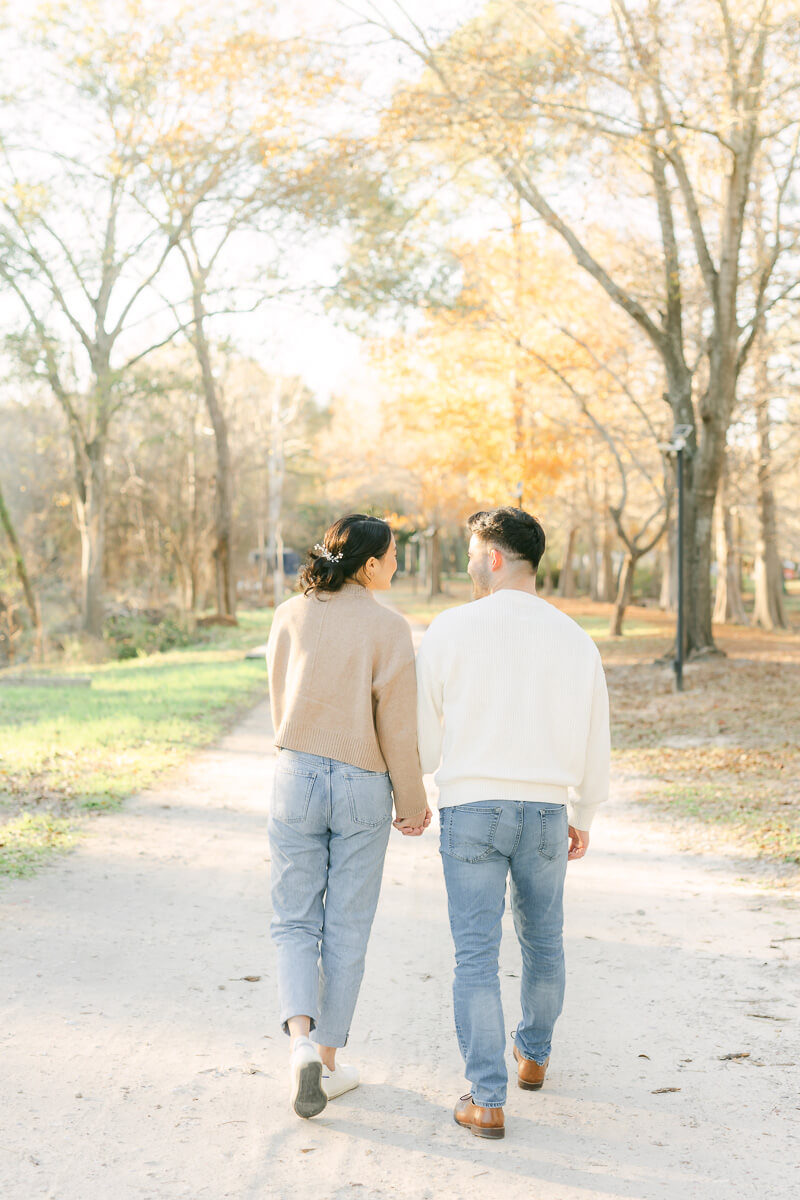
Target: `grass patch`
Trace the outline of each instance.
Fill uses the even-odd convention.
[[[153,783],[160,775],[184,761],[194,750],[215,740],[237,714],[268,693],[264,660],[244,660],[244,651],[267,638],[271,613],[262,611],[242,614],[239,627],[213,629],[209,645],[178,648],[163,654],[80,667],[80,673],[91,676],[92,687],[0,686],[0,787],[7,823],[0,826],[0,838],[26,813],[51,824],[53,840],[62,826],[57,822],[74,820],[78,814],[116,809],[125,797]],[[48,845],[45,837],[41,851],[46,854]]]
[[[266,670],[261,661],[244,661],[239,651],[212,649],[200,651],[178,650],[145,658],[82,668],[92,679],[92,688],[46,687],[0,688],[0,785],[11,796],[44,800],[58,799],[84,803],[118,799],[148,784],[157,775],[185,757],[188,751],[211,741],[223,727],[227,714],[266,692]]]
[[[72,823],[67,819],[54,817],[50,814],[23,813],[0,827],[0,876],[20,878],[32,874],[39,865],[53,853],[68,849],[74,841],[74,831]]]
[[[684,693],[675,693],[670,669],[634,662],[616,663],[604,653],[611,700],[613,757],[616,767],[633,778],[640,797],[667,821],[692,825],[692,843],[702,848],[718,837],[747,857],[800,867],[800,796],[796,785],[800,772],[800,747],[790,732],[800,726],[800,638],[794,634],[775,635],[733,630],[718,631],[718,640],[727,656],[687,664]]]
[[[738,849],[762,859],[769,859],[800,867],[800,810],[792,797],[778,797],[730,782],[724,783],[697,782],[668,785],[642,794],[642,799],[662,813],[682,817],[722,832],[725,840],[734,843]]]

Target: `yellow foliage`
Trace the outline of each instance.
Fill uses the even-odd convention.
[[[389,446],[393,464],[404,464],[409,488],[422,519],[456,519],[480,505],[516,504],[520,487],[524,506],[537,510],[558,492],[563,500],[591,462],[601,466],[610,459],[608,445],[586,412],[613,435],[619,435],[632,453],[652,454],[656,446],[646,424],[637,417],[625,388],[642,387],[641,345],[632,338],[629,326],[598,308],[591,286],[581,279],[566,255],[516,227],[512,234],[456,247],[464,278],[457,308],[429,316],[417,330],[374,341],[370,354],[391,398],[383,406],[384,444]],[[657,382],[650,395],[661,396]]]

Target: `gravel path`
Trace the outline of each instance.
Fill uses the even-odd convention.
[[[435,826],[422,840],[393,837],[348,1059],[360,1067],[364,1084],[309,1123],[295,1118],[286,1105],[286,1042],[278,1029],[269,922],[266,811],[273,763],[264,704],[217,747],[201,754],[179,776],[93,824],[89,838],[34,879],[1,886],[0,1196],[5,1200],[218,1200],[471,1199],[478,1195],[519,1199],[781,1200],[800,1195],[798,995],[798,900],[736,881],[730,862],[682,854],[620,794],[598,817],[590,856],[568,869],[568,994],[546,1087],[540,1094],[510,1090],[505,1142],[482,1142],[454,1126],[450,1111],[464,1084],[449,1009],[452,960]],[[509,1030],[516,1021],[519,954],[509,924],[501,964]]]

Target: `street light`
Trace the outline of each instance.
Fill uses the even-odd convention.
[[[684,620],[684,454],[688,437],[691,435],[693,427],[688,424],[675,425],[669,442],[659,444],[659,449],[669,456],[676,455],[677,465],[678,513],[677,547],[678,561],[678,602],[675,658],[673,663],[675,672],[676,690],[683,691]]]

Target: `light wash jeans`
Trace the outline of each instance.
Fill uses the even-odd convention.
[[[447,807],[440,811],[440,842],[456,958],[453,992],[456,1032],[474,1102],[485,1107],[502,1107],[506,1098],[505,1027],[498,974],[498,964],[507,875],[511,872],[511,899],[515,928],[522,949],[521,1018],[514,1038],[522,1056],[543,1064],[550,1053],[553,1028],[562,1008],[565,976],[562,933],[563,919],[563,887],[567,862],[568,826],[566,807],[525,801],[491,800]]]
[[[367,944],[378,900],[392,816],[392,792],[388,773],[375,773],[329,758],[283,749],[278,754],[269,824],[271,855],[272,936],[276,946],[281,1019],[285,1032],[290,1016],[309,1015],[316,1043],[340,1048],[346,1044],[363,974]]]

